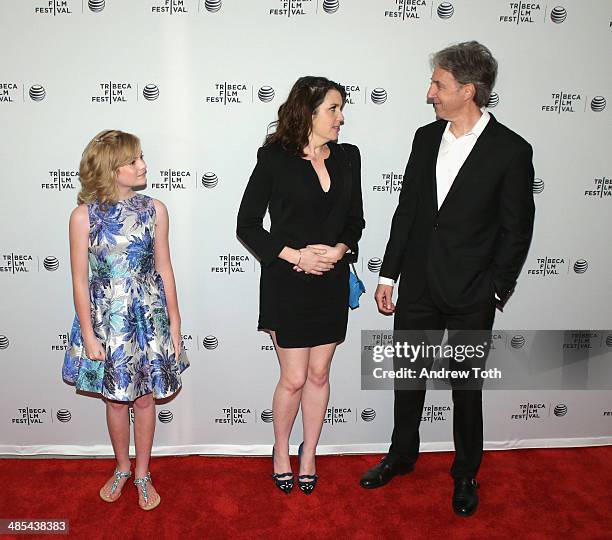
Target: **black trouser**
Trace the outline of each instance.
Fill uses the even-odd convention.
[[[394,321],[394,330],[439,330],[422,334],[422,340],[426,343],[439,344],[446,328],[449,332],[449,345],[489,342],[495,313],[495,305],[471,313],[453,314],[445,313],[438,309],[432,300],[427,289],[424,294],[416,303],[398,303]],[[451,469],[451,474],[454,478],[475,477],[480,465],[483,447],[482,389],[472,379],[467,390],[461,387],[467,383],[460,379],[450,379],[452,387],[453,411],[453,434],[455,449],[455,456]],[[411,463],[416,462],[419,452],[419,429],[425,398],[426,391],[423,383],[418,389],[404,390],[395,390],[394,411],[394,428],[389,453]],[[457,363],[453,358],[448,363],[448,369],[465,367],[465,363]],[[481,330],[487,332],[451,332],[456,330]],[[484,358],[479,365],[484,368]]]

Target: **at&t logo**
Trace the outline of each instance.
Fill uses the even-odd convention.
[[[367,264],[368,270],[374,273],[378,273],[380,270],[382,266],[382,260],[378,257],[372,257],[368,262]]]
[[[52,256],[48,256],[44,258],[43,263],[43,267],[48,271],[53,272],[59,269],[59,261],[56,257]]]
[[[202,186],[208,189],[214,188],[218,185],[219,179],[215,173],[211,171],[207,171],[202,175],[201,182]]]
[[[158,420],[162,423],[166,424],[172,422],[173,418],[173,413],[169,410],[161,410],[158,414]]]
[[[175,15],[176,14],[185,14],[189,12],[185,4],[187,2],[184,0],[164,0],[161,2],[156,2],[151,8],[151,13]]]
[[[387,92],[384,88],[378,87],[373,89],[370,96],[373,103],[377,105],[381,105],[387,101],[388,96]]]
[[[262,102],[266,103],[270,102],[274,99],[275,95],[275,93],[274,89],[270,86],[265,85],[267,86],[262,86],[258,91],[258,99]]]
[[[41,189],[46,190],[58,191],[71,190],[75,190],[78,179],[78,171],[74,170],[67,170],[57,169],[48,171],[49,179],[47,182],[41,183]]]
[[[219,424],[226,424],[233,426],[242,424],[246,424],[248,420],[252,415],[250,408],[228,407],[230,408],[222,408],[220,417],[214,419],[214,423]]]
[[[27,85],[21,85],[11,82],[0,82],[0,103],[13,103],[17,101],[26,101],[26,95],[31,101],[36,103],[45,100],[47,93],[43,85],[36,83],[27,88]]]
[[[36,84],[31,86],[28,92],[29,96],[32,101],[39,102],[45,99],[46,95],[46,91],[44,87],[40,84]]]
[[[559,417],[563,417],[567,414],[568,408],[565,404],[559,404],[555,406],[553,411],[555,416]]]
[[[60,422],[65,423],[69,422],[70,421],[72,416],[70,411],[67,409],[59,409],[56,413],[56,417]]]
[[[273,411],[270,409],[266,409],[262,411],[260,416],[262,421],[265,423],[272,423],[273,421]]]
[[[510,346],[515,349],[521,349],[525,345],[526,341],[524,336],[519,334],[513,336],[510,341]]]
[[[387,101],[388,95],[387,90],[381,87],[376,87],[368,91],[368,87],[361,84],[353,83],[341,83],[346,93],[346,105],[366,104],[369,103],[376,105],[382,105]]]
[[[436,11],[439,18],[444,20],[449,19],[453,16],[454,12],[454,6],[449,2],[443,2],[439,4]]]
[[[361,417],[363,421],[368,422],[372,422],[376,417],[376,411],[372,408],[365,408],[361,413]]]
[[[582,274],[586,272],[588,268],[588,262],[584,259],[579,259],[574,262],[573,269],[576,274]]]
[[[89,10],[95,13],[98,13],[103,11],[105,7],[105,0],[88,0],[88,6]]]
[[[202,4],[204,5],[204,9],[209,12],[212,13],[216,13],[221,10],[222,6],[222,0],[206,0],[203,2],[200,0],[200,9]]]
[[[564,22],[567,17],[567,10],[562,6],[557,6],[552,9],[550,14],[550,18],[553,23],[558,24]]]
[[[338,0],[323,0],[323,4],[322,6],[325,13],[331,14],[336,13],[339,9],[340,5],[340,1]]]
[[[202,345],[205,349],[209,350],[213,350],[217,348],[219,344],[218,338],[213,335],[207,335],[202,341]]]
[[[8,348],[10,344],[10,342],[7,336],[3,335],[0,335],[0,350],[4,350]]]
[[[590,105],[590,107],[593,112],[602,112],[606,107],[607,102],[604,96],[596,96],[591,100]]]
[[[532,186],[532,190],[534,194],[539,194],[543,192],[545,185],[545,184],[543,180],[539,178],[535,178]]]
[[[380,174],[380,181],[372,186],[372,191],[379,193],[386,193],[390,195],[401,192],[403,180],[403,174],[391,171],[392,172],[384,172]]]
[[[158,86],[154,84],[150,83],[144,86],[142,93],[144,98],[149,101],[153,101],[159,99],[160,92]]]
[[[499,103],[500,99],[498,94],[495,92],[491,92],[489,99],[486,105],[487,108],[492,108],[496,107]]]

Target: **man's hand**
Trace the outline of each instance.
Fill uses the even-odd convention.
[[[376,301],[379,312],[386,315],[390,315],[394,313],[395,309],[395,306],[392,301],[393,290],[393,286],[381,284],[379,284],[376,289],[374,297]]]

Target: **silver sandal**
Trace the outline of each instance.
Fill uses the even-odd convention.
[[[99,493],[101,498],[106,502],[111,503],[117,501],[122,492],[115,498],[112,497],[114,493],[118,487],[121,479],[126,478],[130,478],[132,475],[131,471],[123,472],[116,468],[114,472],[114,476],[115,478],[111,486],[110,492],[107,496],[104,490],[104,485],[101,489]]]
[[[156,503],[151,506],[148,506],[149,495],[147,488],[147,482],[152,483],[150,473],[149,471],[146,476],[142,478],[138,478],[134,480],[134,484],[139,488],[142,494],[144,501],[144,505],[139,504],[140,508],[147,511],[155,508],[161,503],[161,498],[158,493],[158,498]]]

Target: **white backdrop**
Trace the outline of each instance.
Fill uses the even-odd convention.
[[[268,126],[296,78],[305,74],[325,75],[347,86],[350,97],[341,139],[360,146],[366,222],[359,266],[369,294],[350,317],[347,341],[339,347],[333,363],[330,408],[321,439],[320,452],[385,451],[392,428],[392,392],[360,390],[360,330],[390,328],[393,321],[378,314],[371,298],[377,279],[377,257],[382,257],[413,135],[417,127],[433,120],[432,108],[424,103],[430,74],[429,54],[453,42],[476,39],[490,47],[501,67],[491,109],[498,119],[527,139],[534,147],[536,214],[535,235],[516,293],[494,327],[501,329],[610,329],[612,162],[610,156],[612,3],[608,0],[546,2],[393,0],[0,0],[0,32],[3,48],[0,58],[1,164],[0,213],[0,454],[110,454],[102,401],[79,395],[61,380],[61,365],[73,312],[69,268],[67,223],[78,189],[77,167],[84,144],[101,129],[116,128],[140,135],[149,169],[147,193],[166,202],[171,215],[171,244],[186,342],[192,366],[184,375],[184,388],[174,400],[159,405],[155,453],[265,453],[272,443],[271,398],[279,371],[269,337],[256,331],[259,264],[235,238],[235,218],[240,198]],[[612,444],[612,391],[492,391],[485,394],[486,448]],[[421,431],[424,451],[452,448],[452,406],[449,392],[430,392]],[[299,420],[291,443],[302,441]]]

